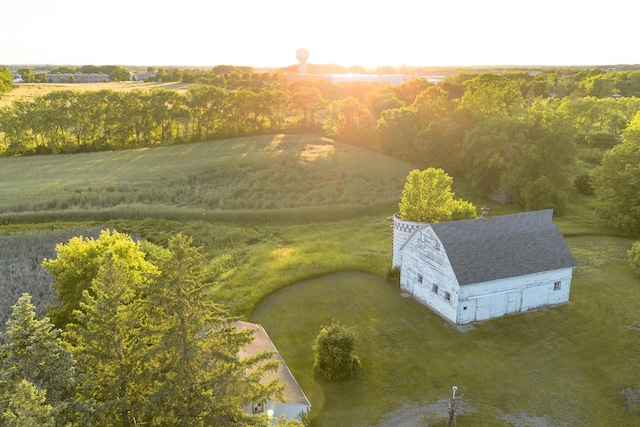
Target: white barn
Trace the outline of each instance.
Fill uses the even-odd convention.
[[[561,233],[552,220],[554,212],[550,209],[509,215],[490,217],[484,213],[482,218],[431,224],[403,221],[394,217],[393,265],[400,268],[400,284],[401,288],[451,322],[461,324],[489,319],[545,306],[568,303],[573,269],[576,263]]]
[[[306,396],[263,327],[257,324],[240,321],[234,323],[238,329],[249,329],[254,331],[252,343],[244,347],[240,355],[245,358],[266,351],[270,351],[274,352],[274,358],[280,362],[277,372],[269,372],[263,376],[262,381],[266,383],[270,382],[277,377],[280,385],[284,386],[283,401],[272,400],[270,399],[262,401],[253,402],[251,407],[244,408],[246,413],[259,414],[267,413],[273,418],[274,422],[283,415],[288,419],[295,419],[302,421],[301,414],[306,414],[310,411],[311,405]]]

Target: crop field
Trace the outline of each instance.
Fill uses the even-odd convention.
[[[267,135],[176,146],[85,154],[0,158],[0,290],[7,300],[29,290],[41,312],[53,296],[40,263],[73,234],[93,235],[106,226],[162,245],[178,231],[188,235],[207,253],[207,274],[213,300],[229,308],[233,315],[263,324],[310,399],[312,426],[382,426],[445,425],[447,399],[454,384],[459,388],[458,425],[539,425],[640,425],[640,316],[635,304],[640,298],[640,282],[626,263],[626,253],[634,240],[609,234],[592,211],[593,199],[582,196],[573,198],[557,222],[578,262],[569,304],[479,323],[462,333],[416,301],[401,296],[398,287],[382,279],[391,264],[391,214],[395,212],[411,164],[313,135]],[[357,328],[361,337],[358,348],[364,367],[363,376],[346,382],[326,383],[313,375],[311,345],[322,324],[335,319]],[[487,202],[493,216],[513,212],[511,208],[457,194],[477,205]]]
[[[191,85],[184,83],[168,83],[146,82],[107,82],[103,83],[28,83],[16,84],[12,90],[4,95],[0,96],[0,108],[8,105],[17,100],[27,101],[52,92],[65,90],[82,91],[94,91],[106,89],[116,91],[164,89],[173,90],[180,92],[184,92]]]
[[[395,211],[410,165],[367,150],[341,144],[316,136],[267,135],[185,145],[107,152],[66,155],[0,158],[0,221],[91,218],[100,219],[147,217],[218,219],[248,218],[258,220],[292,215],[330,218],[356,216],[366,213]]]

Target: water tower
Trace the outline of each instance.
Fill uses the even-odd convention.
[[[308,50],[303,48],[299,48],[296,52],[296,56],[299,62],[299,75],[306,75],[306,62],[309,57],[309,52]]]

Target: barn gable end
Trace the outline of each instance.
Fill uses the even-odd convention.
[[[419,223],[409,235],[396,236],[394,225],[394,260],[399,259],[401,287],[422,302],[452,322],[461,323],[487,319],[543,306],[568,302],[572,271],[576,263],[561,233],[552,220],[553,210],[543,210],[517,214],[433,224]],[[400,255],[396,256],[396,247],[400,247]],[[405,240],[400,244],[396,238]]]

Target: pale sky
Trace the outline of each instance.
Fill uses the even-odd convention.
[[[259,67],[284,67],[298,63],[294,54],[300,46],[311,51],[308,63],[371,66],[562,65],[640,64],[640,47],[637,20],[640,4],[637,0],[610,0],[603,2],[560,0],[519,1],[515,0],[387,0],[328,0],[311,2],[303,0],[185,0],[159,1],[110,0],[104,1],[67,0],[8,1],[0,8],[2,15],[0,51],[0,65],[33,64],[170,66],[175,65],[210,66],[223,64]]]

